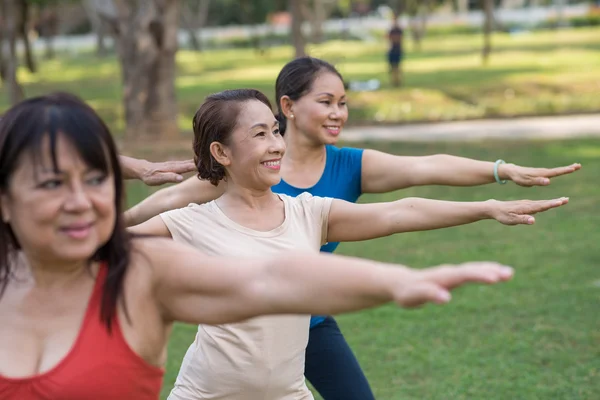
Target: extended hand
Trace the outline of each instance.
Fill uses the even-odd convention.
[[[518,185],[526,187],[537,186],[545,186],[550,184],[550,178],[556,177],[572,173],[580,169],[581,169],[581,164],[575,163],[569,166],[553,168],[535,168],[523,167],[515,165],[506,165],[506,169],[505,176],[514,182]]]
[[[506,225],[513,225],[526,224],[530,225],[535,223],[534,214],[546,211],[553,208],[559,207],[568,203],[569,200],[566,196],[558,199],[533,201],[529,200],[507,201],[502,201],[490,200],[491,207],[490,210],[490,216],[499,222]]]
[[[429,302],[441,304],[449,302],[451,298],[450,291],[467,283],[474,283],[493,284],[510,280],[513,275],[513,268],[493,262],[470,262],[454,266],[442,266],[419,270],[408,270],[406,276],[397,284],[394,299],[396,303],[403,307],[410,308],[419,306]]]
[[[174,183],[181,182],[183,178],[182,174],[197,170],[193,160],[187,160],[183,161],[178,161],[156,162],[157,163],[148,162],[140,173],[140,178],[147,186],[155,186],[167,183]]]

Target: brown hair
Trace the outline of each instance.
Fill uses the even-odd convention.
[[[122,296],[124,280],[130,260],[130,238],[125,229],[122,217],[124,190],[121,171],[116,147],[109,129],[91,107],[75,96],[67,93],[55,93],[49,95],[31,98],[21,102],[9,109],[0,120],[0,193],[7,193],[12,175],[24,154],[29,153],[34,156],[33,160],[38,160],[43,140],[48,137],[50,141],[50,153],[54,169],[58,170],[56,143],[58,135],[63,135],[77,150],[82,159],[90,166],[107,174],[112,173],[114,177],[116,219],[112,234],[108,241],[97,250],[90,260],[103,263],[109,268],[103,290],[101,306],[101,319],[110,332],[111,323],[115,317],[117,300],[125,301]],[[4,292],[9,282],[13,277],[12,257],[21,247],[10,225],[0,219],[0,297]]]
[[[193,144],[194,158],[198,171],[198,178],[208,180],[215,186],[225,178],[225,168],[215,160],[210,151],[210,143],[217,142],[227,145],[236,126],[243,104],[249,101],[256,100],[261,102],[272,109],[271,104],[266,95],[256,89],[237,89],[227,90],[209,95],[193,117],[193,127],[194,137]]]

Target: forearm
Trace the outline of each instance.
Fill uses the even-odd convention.
[[[287,254],[284,261],[282,255],[266,263],[251,285],[253,293],[263,304],[264,310],[270,313],[336,314],[376,306],[393,300],[394,282],[390,281],[388,273],[390,266],[373,261],[327,254]],[[411,274],[409,270],[395,266],[398,276]]]
[[[471,223],[486,219],[492,218],[493,201],[475,202],[456,202],[435,200],[420,198],[405,198],[389,204],[387,212],[383,221],[389,221],[390,227],[390,234],[405,232],[430,230],[455,226]]]
[[[125,223],[128,227],[140,224],[164,212],[174,209],[185,207],[188,203],[183,204],[185,199],[179,198],[182,196],[178,196],[178,191],[177,186],[172,186],[167,188],[156,191],[148,197],[129,209],[125,213]]]
[[[121,168],[123,176],[123,179],[141,179],[143,169],[148,162],[145,160],[137,159],[121,155],[119,158]]]
[[[466,158],[443,154],[422,157],[416,166],[413,176],[413,185],[429,185],[433,184],[437,185],[458,186],[475,186],[494,182],[494,162],[480,161]],[[499,179],[509,179],[508,170],[513,166],[510,164],[501,164],[498,168]]]

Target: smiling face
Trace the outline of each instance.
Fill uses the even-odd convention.
[[[314,81],[309,92],[292,103],[290,110],[293,118],[288,119],[288,123],[293,124],[297,130],[313,142],[321,144],[333,144],[337,142],[342,129],[348,118],[348,110],[346,102],[346,95],[343,83],[339,76],[333,73],[326,71],[320,73]]]
[[[256,100],[250,100],[243,103],[236,122],[236,126],[230,136],[228,145],[213,143],[211,152],[218,162],[225,166],[228,178],[236,184],[255,190],[266,190],[279,183],[281,179],[280,172],[280,164],[285,151],[285,143],[279,131],[278,124],[270,108],[260,101]]]
[[[77,150],[62,134],[58,134],[55,147],[57,164],[55,169],[52,161],[49,137],[42,140],[38,159],[33,162],[33,153],[29,151],[22,154],[12,175],[6,192],[1,195],[2,217],[9,224],[25,254],[43,262],[76,262],[88,260],[97,250],[108,241],[114,228],[116,216],[115,201],[115,184],[112,172],[108,174],[92,168],[82,159]]]

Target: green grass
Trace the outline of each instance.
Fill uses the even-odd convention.
[[[496,287],[472,286],[455,291],[453,303],[442,307],[430,306],[414,311],[404,311],[392,306],[341,316],[337,319],[367,375],[379,400],[467,399],[504,400],[520,399],[533,400],[543,399],[594,400],[600,398],[600,253],[598,246],[600,218],[597,207],[600,202],[600,142],[591,139],[566,141],[501,142],[417,144],[413,143],[364,143],[356,146],[375,148],[398,154],[417,155],[446,153],[487,160],[502,158],[522,165],[537,166],[557,166],[581,161],[583,169],[572,176],[555,179],[550,187],[525,189],[510,183],[504,186],[495,184],[473,188],[422,187],[389,194],[364,196],[361,201],[376,202],[411,196],[456,200],[513,199],[526,198],[537,199],[570,196],[570,205],[538,216],[535,226],[506,227],[491,221],[450,229],[401,235],[369,241],[340,245],[339,253],[418,267],[475,260],[495,260],[516,267],[515,281]],[[177,325],[171,339],[163,396],[171,389],[183,356],[195,333],[195,326]],[[129,192],[132,203],[146,196],[151,189],[132,183]]]
[[[539,32],[518,35],[498,34],[494,36],[494,52],[488,66],[483,66],[480,59],[481,35],[432,36],[424,41],[422,53],[414,52],[408,40],[405,64],[405,86],[400,89],[391,88],[388,83],[385,55],[385,42],[330,42],[309,48],[311,54],[334,62],[347,80],[378,78],[384,85],[378,92],[350,93],[350,122],[354,124],[399,122],[425,120],[433,121],[488,117],[597,111],[600,107],[600,40],[600,28],[577,29]],[[178,77],[176,82],[180,111],[180,125],[183,131],[190,131],[191,116],[207,94],[228,88],[253,87],[265,91],[272,99],[274,92],[274,81],[279,70],[293,56],[291,47],[270,48],[263,57],[249,49],[215,50],[198,53],[183,50],[178,53]],[[78,56],[65,54],[53,61],[40,61],[40,72],[31,74],[21,67],[19,75],[28,96],[59,89],[77,93],[92,103],[117,133],[123,131],[123,113],[121,105],[121,82],[119,66],[115,58],[98,59],[87,53]],[[0,111],[7,108],[6,88],[0,85]]]

